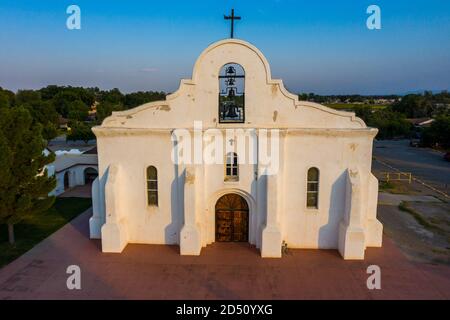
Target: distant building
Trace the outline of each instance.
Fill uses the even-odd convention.
[[[91,122],[96,120],[97,107],[99,103],[96,100],[92,105],[88,113],[88,116],[86,120]]]
[[[431,118],[410,118],[412,119],[407,119],[408,122],[412,124],[416,127],[420,128],[425,127],[429,127],[435,120]]]
[[[395,100],[397,99],[387,99],[382,98],[378,99],[374,99],[374,104],[381,105],[387,105],[392,104],[397,101]]]
[[[67,130],[69,129],[68,124],[69,120],[61,116],[60,116],[58,120],[58,124],[60,129],[68,131]]]
[[[58,150],[54,151],[56,158],[54,162],[47,166],[48,175],[56,175],[57,187],[49,194],[57,196],[71,188],[80,185],[91,184],[98,175],[98,160],[96,151],[96,147],[84,152],[77,149],[65,150]],[[51,149],[46,149],[45,153],[49,153]]]

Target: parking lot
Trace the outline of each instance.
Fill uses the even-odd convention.
[[[373,155],[378,159],[404,172],[410,172],[413,176],[447,194],[450,194],[450,162],[443,160],[444,153],[425,148],[409,147],[409,140],[379,140],[374,143]],[[384,171],[390,170],[374,160],[373,166],[375,170]]]

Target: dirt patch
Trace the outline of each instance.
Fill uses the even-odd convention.
[[[450,203],[446,202],[427,203],[417,202],[412,202],[408,204],[410,208],[417,212],[419,212],[428,223],[432,226],[450,235]]]
[[[416,261],[437,264],[443,264],[450,265],[450,234],[444,230],[430,222],[429,218],[425,212],[429,212],[429,208],[437,205],[436,203],[426,202],[402,202],[400,206],[390,205],[378,205],[378,217],[383,224],[384,228],[384,233],[389,236],[410,259]],[[420,206],[421,210],[417,211],[417,206]]]

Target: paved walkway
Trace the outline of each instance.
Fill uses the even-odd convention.
[[[128,245],[122,254],[103,254],[100,250],[100,241],[88,239],[88,219],[92,212],[88,211],[71,222],[18,259],[0,270],[0,299],[223,299],[450,299],[450,267],[413,263],[406,259],[387,237],[384,238],[384,247],[380,249],[367,249],[365,261],[343,261],[336,250],[290,250],[290,254],[281,259],[262,259],[255,248],[247,244],[216,243],[203,249],[200,257],[180,257],[178,246],[150,245]],[[373,264],[380,266],[382,274],[382,290],[368,290],[366,286],[366,267]],[[66,286],[66,267],[74,264],[81,267],[81,290],[68,290]]]
[[[71,188],[58,196],[62,198],[67,197],[89,198],[91,198],[92,197],[91,192],[92,184],[87,184],[85,185],[76,186],[72,188]]]

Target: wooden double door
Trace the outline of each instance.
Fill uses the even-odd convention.
[[[221,242],[248,242],[249,218],[249,210],[248,205],[245,199],[239,195],[235,194],[228,194],[221,197],[217,202],[215,207],[216,221],[216,241]]]

